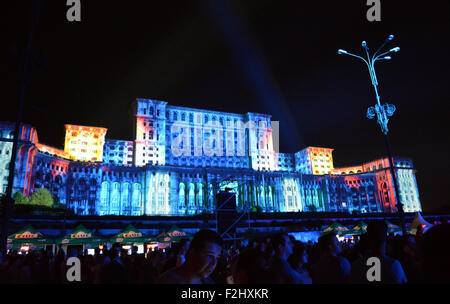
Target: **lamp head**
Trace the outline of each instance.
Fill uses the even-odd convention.
[[[343,50],[344,49],[339,49],[338,52],[338,54],[347,54],[347,51]]]
[[[383,56],[383,59],[388,60],[393,59],[389,56],[385,56],[384,58]]]
[[[392,49],[388,52],[396,52],[400,51],[400,47],[396,47]]]
[[[367,46],[367,45],[366,41],[362,41],[362,47],[366,48]]]
[[[388,38],[388,39],[386,40],[391,41],[394,39],[394,35],[391,34]]]

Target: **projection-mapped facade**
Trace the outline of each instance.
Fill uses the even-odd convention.
[[[21,192],[27,197],[39,188],[46,188],[78,215],[186,215],[215,212],[216,204],[216,192],[229,187],[236,195],[238,210],[253,208],[265,212],[310,212],[319,211],[396,212],[396,207],[393,184],[387,159],[381,159],[354,167],[334,169],[332,154],[333,149],[309,147],[293,154],[276,152],[276,122],[272,122],[270,115],[253,113],[236,114],[174,106],[169,106],[166,102],[147,99],[137,99],[133,105],[135,116],[135,133],[132,141],[106,139],[107,128],[66,125],[66,137],[64,151],[39,143],[36,130],[27,124],[22,126],[13,192]],[[395,157],[394,161],[399,182],[400,198],[406,212],[422,211],[413,165],[410,159]],[[0,121],[0,191],[5,192],[12,144],[14,124]]]

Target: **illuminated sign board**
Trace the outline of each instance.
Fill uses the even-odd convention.
[[[89,238],[92,236],[91,233],[88,233],[82,232],[81,231],[75,234],[71,234],[70,237],[74,239]]]
[[[32,233],[27,231],[21,234],[16,234],[15,237],[17,239],[27,239],[38,238],[38,233]]]
[[[124,233],[123,236],[125,238],[127,238],[142,237],[142,233],[138,232],[131,231],[127,233]]]
[[[178,231],[174,231],[167,234],[171,237],[183,236],[186,236],[186,233],[184,232]]]

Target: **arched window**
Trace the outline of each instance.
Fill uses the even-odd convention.
[[[185,195],[185,185],[184,183],[180,183],[179,186],[179,206],[181,207],[185,207],[186,202]]]
[[[195,205],[195,186],[192,182],[189,186],[189,207],[194,207]]]
[[[129,193],[130,191],[130,184],[128,183],[124,183],[122,187],[121,202],[122,207],[120,213],[122,215],[130,215],[131,208],[130,207]]]
[[[273,189],[272,191],[273,186],[269,186],[268,189],[268,206],[269,208],[273,208],[274,207],[273,204]]]
[[[133,186],[132,203],[132,215],[139,215],[142,213],[141,206],[141,185],[137,183],[136,182]]]
[[[264,186],[261,185],[260,188],[260,205],[263,209],[264,208],[266,207],[265,196],[265,190]]]
[[[119,183],[116,182],[112,184],[111,199],[111,214],[119,215]]]
[[[199,183],[201,184],[198,184],[198,189],[197,202],[198,206],[203,206],[203,184]]]
[[[109,201],[109,182],[104,181],[101,185],[100,202],[100,206],[98,211],[99,215],[103,215],[108,213]]]

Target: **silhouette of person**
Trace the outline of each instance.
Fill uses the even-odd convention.
[[[167,271],[160,276],[157,282],[161,284],[210,284],[214,283],[209,277],[216,268],[218,259],[221,253],[223,242],[221,237],[215,232],[211,230],[204,229],[197,232],[194,236],[186,255],[186,260],[184,264],[177,268],[173,268]]]

